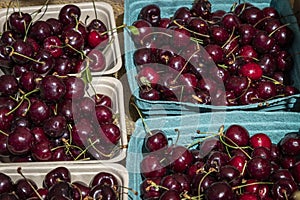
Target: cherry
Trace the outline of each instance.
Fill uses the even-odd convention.
[[[30,14],[28,13],[18,12],[14,12],[9,15],[8,22],[9,29],[19,34],[24,35],[26,31],[30,25],[31,21],[32,23],[32,18]]]
[[[248,161],[246,169],[249,176],[252,178],[259,180],[268,180],[268,179],[271,174],[271,166],[270,161],[261,157],[253,157]]]
[[[295,182],[293,180],[289,179],[284,179],[284,178],[275,182],[272,186],[271,192],[273,197],[274,198],[279,199],[283,199],[288,198],[297,190],[297,186]]]
[[[49,25],[51,29],[53,36],[61,35],[63,29],[63,25],[61,21],[60,22],[57,18],[49,17],[51,18],[47,18],[46,21]]]
[[[13,191],[14,183],[12,179],[7,175],[1,172],[0,175],[0,181],[1,179],[0,184],[1,182],[0,187],[0,192],[1,194],[5,193],[9,193]]]
[[[73,65],[71,60],[67,58],[59,57],[55,59],[55,63],[53,67],[53,71],[57,73],[59,75],[66,75],[72,72],[73,68]],[[79,64],[82,66],[84,65]],[[79,72],[82,70],[78,71]]]
[[[144,140],[145,147],[148,152],[152,152],[157,151],[166,147],[167,147],[168,143],[168,140],[164,132],[159,130],[153,130],[149,132],[148,131],[146,136],[145,138],[145,142]]]
[[[49,190],[47,194],[47,199],[59,199],[63,197],[63,199],[67,198],[72,198],[73,196],[73,191],[72,187],[70,183],[65,181],[59,181],[57,182],[49,188]]]
[[[103,49],[107,46],[109,38],[108,34],[102,34],[105,32],[100,32],[96,30],[91,30],[88,34],[87,39],[89,46],[93,48],[98,47],[98,48]]]
[[[267,100],[275,96],[276,96],[277,92],[276,90],[276,86],[273,82],[269,81],[264,81],[260,83],[257,88],[258,96],[258,97],[262,99]]]
[[[0,94],[7,96],[9,96],[15,94],[18,90],[18,80],[12,75],[6,74],[8,75],[4,75],[0,76],[0,80],[2,84],[0,86]]]
[[[255,24],[263,18],[263,14],[262,10],[257,7],[253,6],[245,8],[241,14],[240,17],[240,19],[246,23],[253,25]]]
[[[51,145],[49,141],[45,140],[38,142],[35,143],[31,149],[31,153],[33,158],[38,161],[49,161],[52,157]]]
[[[76,24],[78,22],[81,15],[81,11],[79,7],[73,4],[67,4],[60,9],[58,19],[63,25],[74,24]]]
[[[158,177],[154,178],[148,178],[144,179],[140,185],[140,187],[141,195],[140,195],[143,199],[154,198],[159,198],[161,195],[161,190],[157,187],[154,186],[150,183],[156,183],[154,184],[159,185],[161,181],[161,177]]]
[[[166,169],[161,162],[160,157],[156,155],[152,154],[149,154],[144,157],[140,164],[141,175],[145,178],[148,178],[161,177],[165,175],[167,171],[166,170]]]
[[[204,19],[209,19],[209,18],[211,14],[211,3],[207,0],[199,0],[195,1],[192,5],[191,11],[195,16],[199,16]]]
[[[39,87],[41,94],[41,96],[44,100],[49,101],[56,102],[60,100],[65,94],[66,90],[66,87],[63,81],[59,77],[52,75],[48,75],[43,78],[40,84],[40,87]]]
[[[87,55],[89,61],[88,63],[86,59],[83,64],[84,66],[87,65],[92,72],[99,72],[103,71],[107,67],[106,62],[106,58],[102,51],[98,49],[92,49]]]
[[[61,136],[65,132],[63,132],[67,127],[67,122],[64,116],[58,115],[54,116],[53,116],[44,121],[43,126],[43,127],[45,134],[51,138],[57,138]]]
[[[44,39],[43,44],[43,48],[48,50],[54,58],[58,58],[58,57],[62,56],[63,52],[62,46],[62,42],[58,36],[53,35],[51,36],[50,36]]]
[[[236,156],[231,157],[229,161],[228,160],[228,164],[234,167],[238,170],[239,170],[240,173],[243,173],[244,171],[244,169],[246,165],[246,161],[245,157],[238,155],[234,155]]]
[[[118,198],[116,193],[113,188],[107,185],[97,185],[92,188],[91,189],[89,195],[91,197],[94,199],[99,199],[103,198],[104,199],[117,200]]]
[[[85,93],[85,84],[83,80],[83,79],[80,78],[75,76],[68,76],[62,80],[65,86],[66,90],[65,94],[64,95],[65,98],[75,100],[83,98],[83,97]]]
[[[205,166],[208,170],[212,168],[216,169],[217,171],[220,170],[221,166],[223,166],[227,164],[230,159],[228,155],[225,153],[221,151],[211,151],[208,156],[206,162],[206,166]]]
[[[95,130],[93,126],[91,121],[85,118],[81,118],[83,119],[79,119],[72,128],[71,133],[72,139],[74,144],[80,147],[85,147],[83,146],[88,145],[88,140],[95,132]]]
[[[15,195],[17,194],[11,193],[2,193],[1,195],[0,193],[0,198],[4,200],[18,200],[19,198]]]
[[[62,167],[58,167],[51,170],[46,174],[43,180],[43,186],[48,189],[54,185],[59,182],[70,182],[71,178],[71,174],[69,170],[65,167],[61,166]]]
[[[72,182],[73,189],[74,188],[78,188],[76,189],[80,191],[79,197],[80,195],[79,199],[82,198],[86,198],[88,195],[90,191],[90,187],[85,183],[81,181],[76,181]]]
[[[261,78],[263,74],[263,71],[260,65],[256,63],[252,62],[248,62],[250,63],[247,63],[241,67],[239,72],[244,76],[249,78],[253,80],[257,80]]]
[[[251,44],[252,40],[253,39],[255,35],[257,30],[252,25],[248,24],[240,24],[239,28],[238,26],[238,31],[240,35],[240,38],[239,39],[241,44],[244,45]]]
[[[31,144],[33,141],[33,137],[28,127],[23,127],[19,126],[18,128],[17,126],[13,132],[9,134],[7,141],[7,147],[10,153],[11,153],[14,155],[23,155],[27,153],[31,150]]]
[[[0,39],[3,44],[8,45],[12,45],[14,41],[18,38],[18,35],[14,32],[11,30],[5,30],[7,31],[3,31],[1,36]]]
[[[15,192],[18,197],[22,199],[26,199],[32,196],[32,195],[37,188],[38,188],[36,183],[32,180],[27,178],[25,179],[18,179],[15,183]]]
[[[252,45],[257,52],[262,54],[270,52],[270,51],[275,44],[275,40],[273,38],[269,37],[267,33],[264,31],[258,31],[254,37],[252,41]]]
[[[103,138],[105,139],[105,143],[108,144],[112,144],[116,145],[118,144],[121,137],[121,132],[118,126],[112,123],[106,123],[101,125],[99,130],[102,136],[103,133]]]
[[[226,199],[227,200],[235,199],[235,196],[233,191],[230,185],[226,182],[220,181],[222,182],[215,182],[211,184],[205,192],[205,196],[207,200],[211,200],[215,199],[224,200]]]
[[[161,18],[160,13],[160,7],[154,4],[150,4],[148,5],[143,7],[140,11],[138,15],[138,19],[142,19],[147,21],[153,26],[158,26],[158,24]]]
[[[173,17],[173,19],[179,21],[177,20],[181,20],[182,23],[187,23],[187,22],[192,15],[191,10],[189,8],[185,7],[180,7],[174,12]]]
[[[143,87],[139,90],[139,94],[140,98],[147,100],[160,100],[160,92],[153,88]]]
[[[299,174],[300,170],[300,163],[298,160],[298,162],[294,164],[290,170],[291,174],[292,174],[293,178],[298,185],[299,185],[300,181],[300,172]]]
[[[45,38],[52,36],[52,29],[50,25],[45,21],[40,20],[35,22],[31,25],[31,27],[29,32],[29,36],[36,39],[37,41],[41,41],[41,43],[43,42]]]
[[[159,199],[164,200],[180,200],[181,198],[179,192],[176,190],[168,190],[164,192],[163,192]]]
[[[34,59],[37,61],[33,62],[29,63],[29,64],[33,71],[34,71],[40,74],[45,74],[52,70],[55,64],[55,61],[51,54],[46,50],[41,49],[34,57]]]
[[[272,144],[270,137],[264,133],[257,133],[251,136],[249,141],[250,145],[254,148],[260,147],[264,147],[270,150],[271,150]]]
[[[62,32],[62,36],[61,36],[63,43],[67,45],[64,49],[65,52],[69,55],[75,55],[82,51],[84,46],[84,39],[81,33],[78,31],[74,29],[67,29]]]
[[[284,155],[293,156],[299,155],[300,149],[300,140],[299,133],[295,132],[290,132],[292,133],[287,133],[280,141],[278,144],[279,147],[281,151]]]
[[[239,18],[236,14],[232,13],[227,13],[223,15],[221,19],[221,23],[225,29],[226,28],[228,31],[232,32],[232,31],[237,29],[241,24],[241,22]]]
[[[249,80],[248,78],[243,76],[239,76],[233,75],[228,78],[225,84],[225,89],[234,92],[235,96],[237,96],[237,97],[243,94],[247,89],[249,85]]]
[[[236,147],[243,147],[248,146],[250,136],[248,131],[247,130],[247,129],[242,126],[237,124],[232,124],[234,125],[230,125],[226,130],[224,135],[225,137],[225,141],[229,144]]]
[[[48,119],[51,114],[51,113],[50,109],[46,103],[41,100],[37,100],[33,102],[32,103],[28,112],[28,113],[30,120],[36,124],[40,124],[46,120],[47,119]]]
[[[248,193],[244,193],[240,195],[239,195],[238,199],[241,200],[259,200],[259,198],[256,194]]]
[[[217,181],[216,177],[210,174],[201,173],[197,173],[196,175],[192,177],[191,184],[191,193],[196,196],[197,195],[199,195],[203,192],[207,190],[210,186],[212,184]]]
[[[30,61],[29,58],[31,58],[33,55],[33,48],[32,46],[27,44],[27,42],[21,39],[17,39],[12,45],[11,50],[12,50],[11,55],[12,60],[16,63],[19,64],[23,64]]]

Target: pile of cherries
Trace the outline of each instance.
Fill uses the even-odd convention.
[[[201,104],[223,105],[227,106],[238,105],[246,105],[256,103],[264,103],[271,99],[293,95],[300,92],[292,84],[289,75],[294,63],[289,49],[293,41],[294,34],[288,24],[283,24],[281,20],[286,16],[281,16],[275,8],[271,7],[259,8],[250,3],[246,2],[234,5],[229,12],[222,10],[211,11],[211,3],[207,0],[195,0],[190,8],[182,6],[175,10],[174,14],[169,17],[161,17],[161,11],[159,6],[155,4],[146,5],[140,11],[137,19],[132,24],[131,33],[136,49],[133,55],[133,60],[137,70],[137,80],[140,88],[139,93],[140,98],[148,100],[155,100],[189,102]]]
[[[23,199],[30,200],[41,200],[45,199],[50,200],[66,200],[70,199],[74,200],[93,199],[106,199],[115,200],[119,199],[120,194],[122,189],[119,184],[115,175],[109,172],[99,172],[94,175],[88,184],[80,180],[72,181],[72,175],[68,168],[64,167],[56,167],[47,173],[41,181],[42,181],[41,187],[38,187],[37,183],[31,179],[24,176],[19,167],[18,172],[24,177],[13,181],[11,177],[5,174],[0,172],[0,199],[15,200]]]
[[[88,87],[94,87],[90,84],[86,84],[82,78],[74,76],[66,76],[48,75],[42,76],[33,71],[23,72],[18,80],[14,75],[8,74],[0,76],[0,157],[6,162],[52,161],[87,160],[94,159],[99,160],[112,158],[118,153],[121,147],[120,143],[121,131],[118,124],[118,118],[116,114],[113,110],[113,102],[111,98],[94,90],[94,93],[87,93]]]
[[[248,131],[245,127],[238,124],[232,124],[225,129],[221,127],[219,133],[198,133],[206,138],[195,139],[191,145],[185,146],[178,144],[171,144],[163,130],[153,130],[148,132],[144,140],[143,150],[144,154],[143,158],[140,164],[140,168],[142,179],[140,186],[140,198],[147,200],[153,199],[166,200],[186,200],[190,199],[219,200],[298,200],[300,193],[300,132],[290,132],[285,134],[277,144],[273,143],[268,135],[261,132],[250,135]]]
[[[9,15],[3,31],[0,38],[0,65],[3,70],[14,74],[17,78],[25,71],[34,71],[40,74],[55,74],[63,75],[81,72],[87,69],[93,72],[103,71],[106,66],[106,60],[103,52],[109,43],[109,36],[106,25],[100,19],[94,18],[87,24],[81,21],[81,10],[77,5],[69,4],[62,7],[59,12],[57,18],[53,17],[43,20],[37,15],[41,10],[31,13],[26,13],[21,10],[13,12]],[[40,13],[42,17],[45,13]]]

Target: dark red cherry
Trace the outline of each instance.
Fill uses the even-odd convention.
[[[43,44],[43,48],[48,50],[47,51],[55,58],[56,58],[60,57],[63,53],[62,44],[62,42],[59,37],[58,37],[54,35],[52,36],[50,36],[44,39]]]
[[[273,197],[273,198],[278,199],[283,199],[291,197],[293,193],[297,190],[297,186],[294,180],[288,179],[284,179],[284,178],[275,182],[272,186],[271,192]]]
[[[12,54],[11,56],[12,60],[18,64],[23,64],[30,61],[29,58],[32,58],[33,54],[33,47],[25,41],[21,39],[17,39],[12,45]],[[15,52],[17,53],[14,53]]]
[[[35,22],[31,25],[31,27],[29,32],[29,36],[33,38],[34,38],[41,43],[43,43],[44,39],[51,36],[53,33],[52,34],[52,29],[50,25],[45,21],[40,20]]]
[[[7,74],[5,74],[0,76],[0,83],[1,81],[0,88],[0,94],[6,96],[14,95],[17,92],[18,88],[18,81],[15,76]]]
[[[192,15],[191,11],[188,7],[182,6],[177,9],[176,10],[173,15],[173,19],[177,21],[179,21],[179,20],[184,24],[186,24],[189,19]]]
[[[121,132],[120,128],[116,125],[112,123],[105,123],[107,124],[102,124],[99,129],[100,132],[105,141],[101,141],[104,142],[107,144],[111,144],[116,145],[119,143],[121,136]]]
[[[271,165],[270,161],[261,157],[254,157],[248,161],[246,168],[248,174],[251,178],[259,180],[268,180],[268,179],[271,174]]]
[[[45,74],[51,71],[53,68],[55,64],[55,61],[51,53],[44,49],[41,49],[34,57],[34,59],[37,61],[33,62],[33,61],[29,63],[29,64],[33,71],[34,71],[40,74]]]
[[[172,190],[168,190],[164,192],[163,192],[159,199],[162,200],[179,200],[181,199],[180,194],[177,190],[174,190],[170,189]]]
[[[18,179],[15,183],[15,192],[17,196],[21,199],[26,199],[32,196],[32,195],[37,188],[38,188],[36,183],[31,179],[26,178],[26,180],[24,179]]]
[[[45,121],[44,120],[43,127],[45,134],[51,138],[57,138],[63,135],[64,132],[63,132],[67,127],[67,122],[64,116],[58,115],[51,117]]]
[[[147,21],[154,26],[158,26],[158,24],[160,20],[161,16],[160,15],[160,7],[155,4],[150,4],[145,6],[140,10],[140,11],[138,15],[138,19],[142,19]]]
[[[111,200],[117,200],[118,198],[116,192],[113,188],[109,186],[104,184],[105,185],[97,185],[92,188],[91,189],[89,195],[91,197],[94,199],[102,199],[100,198]]]
[[[260,65],[256,63],[252,62],[249,62],[242,66],[241,67],[239,71],[239,73],[243,76],[244,76],[253,80],[257,80],[261,78],[263,74],[263,71]]]
[[[10,14],[8,19],[8,23],[10,30],[11,30],[24,36],[27,29],[32,21],[32,18],[30,14],[29,13],[25,13],[17,11]]]
[[[163,177],[167,173],[166,169],[161,162],[160,157],[156,155],[152,154],[148,154],[150,155],[145,156],[141,162],[140,165],[141,175],[146,178]]]
[[[52,158],[52,154],[51,145],[49,141],[45,140],[40,142],[35,143],[31,149],[31,153],[33,158],[37,161],[48,161]]]
[[[269,37],[268,33],[264,31],[258,31],[254,37],[252,41],[252,45],[257,52],[260,53],[268,53],[272,49],[275,44],[275,40],[273,38]]]
[[[41,124],[43,122],[47,119],[48,119],[51,114],[51,113],[50,109],[47,104],[40,100],[33,101],[28,112],[29,117],[33,123],[34,122],[36,124]]]
[[[76,55],[83,50],[84,46],[84,38],[80,32],[74,29],[68,29],[64,31],[63,31],[61,36],[63,43],[67,45],[64,49],[65,52],[69,55]]]
[[[253,6],[252,7],[248,6],[250,7],[245,8],[241,14],[240,17],[244,23],[247,23],[253,25],[255,24],[263,18],[263,14],[262,10],[257,7]]]
[[[164,132],[160,130],[153,130],[146,134],[144,144],[145,142],[145,147],[148,152],[152,152],[157,151],[168,146],[168,140]]]
[[[40,86],[41,97],[47,101],[57,102],[59,100],[64,96],[66,91],[66,87],[62,79],[54,75],[46,75],[42,80]]]
[[[198,16],[204,19],[209,19],[209,18],[211,14],[211,6],[212,6],[210,1],[206,0],[196,0],[192,5],[191,12],[194,14],[192,15]]]
[[[83,64],[83,65],[89,67],[92,72],[100,72],[104,70],[107,66],[106,62],[108,62],[110,61],[107,61],[105,56],[103,52],[99,49],[95,48],[90,51],[87,56],[88,56],[89,61],[88,63],[86,59]],[[109,66],[110,63],[108,63]]]
[[[32,143],[34,139],[32,134],[31,133],[29,128],[27,127],[19,127],[21,126],[17,127],[16,128],[13,132],[9,134],[7,141],[7,147],[11,154],[12,153],[14,155],[23,155],[29,152],[31,148],[31,143]]]
[[[85,92],[85,84],[83,80],[83,79],[80,78],[75,76],[69,76],[63,79],[63,80],[66,90],[65,94],[64,95],[65,98],[75,100],[80,99],[84,96]]]
[[[300,134],[296,132],[290,132],[292,133],[288,133],[279,141],[278,145],[281,151],[284,155],[293,156],[299,155],[300,151]]]
[[[241,22],[239,18],[236,14],[232,13],[226,13],[221,19],[221,23],[225,29],[226,28],[229,32],[232,32],[234,30],[238,30],[236,29],[240,26]]]
[[[225,138],[224,138],[227,143],[233,146],[238,147],[243,147],[248,146],[250,136],[248,131],[247,130],[247,129],[242,126],[237,124],[233,124],[228,127],[225,132]]]
[[[249,141],[250,145],[254,148],[260,147],[264,147],[270,150],[271,150],[272,144],[270,137],[264,133],[257,133],[251,136]]]
[[[63,182],[70,182],[71,178],[71,174],[69,170],[65,167],[61,166],[62,167],[58,167],[51,170],[46,174],[43,180],[43,185],[44,187],[49,189],[50,187],[54,185],[58,182],[62,181]]]
[[[0,192],[1,194],[5,193],[9,193],[13,191],[14,190],[13,185],[14,187],[14,183],[10,176],[6,175],[6,174],[1,172],[0,175]]]
[[[76,24],[79,20],[81,15],[81,11],[79,7],[73,4],[67,4],[60,9],[58,18],[61,23],[65,25],[74,24]]]
[[[205,192],[205,196],[207,200],[217,200],[215,199],[222,200],[231,200],[235,199],[235,196],[233,191],[230,185],[226,182],[215,182],[211,184]]]
[[[257,87],[258,96],[261,100],[262,99],[266,100],[271,98],[275,96],[276,96],[277,92],[276,90],[276,86],[273,82],[269,81],[264,81],[260,83]]]

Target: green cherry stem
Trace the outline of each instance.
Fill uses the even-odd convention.
[[[233,187],[232,186],[232,190],[240,189],[241,188],[254,185],[261,184],[273,185],[275,183],[271,182],[252,182],[254,183],[250,183],[237,186]]]

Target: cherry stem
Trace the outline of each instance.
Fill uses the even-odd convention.
[[[223,44],[221,48],[223,49],[231,40],[233,36],[235,31],[235,27],[234,26],[230,36],[227,41]]]
[[[152,133],[150,129],[144,120],[144,117],[143,117],[141,112],[137,106],[133,103],[130,104],[135,108],[138,113],[138,114],[140,117],[142,121],[144,127],[147,133],[150,133],[148,134],[152,135]]]
[[[150,186],[148,187],[153,187],[157,189],[161,189],[160,188],[165,190],[169,190],[169,188],[156,184],[155,182],[151,180],[147,180],[147,182]]]
[[[11,53],[8,55],[11,56],[14,54],[22,57],[37,63],[41,64],[45,64],[45,62],[38,61],[25,55],[19,53],[14,51],[13,47],[9,46],[8,47],[12,49]]]
[[[30,100],[26,97],[29,96],[31,94],[39,91],[39,89],[35,89],[27,93],[22,96],[20,101],[16,107],[15,107],[9,112],[5,114],[7,116],[14,112],[15,111],[20,107],[24,100],[24,99],[28,101],[29,102],[29,106],[27,107],[30,107],[31,103],[30,105]]]
[[[96,8],[95,1],[93,0],[92,2],[95,15],[95,19],[98,19]]]
[[[269,38],[270,37],[278,30],[285,27],[290,25],[290,23],[288,23],[283,25],[282,25],[278,27],[273,31],[269,34]]]
[[[33,190],[40,200],[44,200],[43,199],[36,189],[34,187],[30,181],[25,177],[21,170],[23,169],[20,167],[19,166],[17,170],[18,174],[20,174],[24,179],[30,186]]]
[[[176,76],[173,81],[176,82],[177,80],[183,72],[188,64],[189,62],[195,54],[199,52],[201,49],[198,49],[194,52],[193,53],[186,62],[183,67]]]
[[[265,20],[271,18],[271,16],[267,16],[261,19],[252,26],[255,27],[260,23]]]
[[[74,47],[67,43],[66,46],[70,48],[81,55],[81,59],[83,59],[85,57],[84,53],[74,48]]]
[[[229,138],[225,136],[223,132],[224,130],[224,126],[221,126],[219,133],[220,137],[219,137],[221,142],[227,146],[231,148],[238,149],[240,149],[250,160],[251,158],[251,157],[244,149],[248,148],[252,148],[249,146],[241,147],[239,146],[233,141]],[[230,141],[230,142],[234,144],[234,146],[231,145],[227,143],[223,140],[223,136],[224,137]]]
[[[124,28],[128,25],[124,24],[123,24],[119,26],[103,32],[99,35],[102,36],[108,33],[112,33],[114,30],[118,30],[119,29]]]
[[[271,185],[275,183],[271,182],[252,182],[254,183],[249,183],[237,186],[233,187],[232,186],[232,190],[234,190],[249,186],[261,184],[266,184]]]
[[[276,80],[270,77],[263,75],[262,74],[262,78],[268,79],[269,80],[273,82],[275,83],[273,84],[279,85],[283,85],[283,84]]]
[[[189,31],[189,32],[194,34],[197,35],[208,38],[210,38],[210,36],[208,35],[203,34],[199,33],[196,32],[191,30],[180,24],[175,20],[173,20],[173,23],[178,26],[180,26],[178,27],[186,30]]]
[[[95,151],[102,155],[106,157],[111,157],[113,154],[112,153],[108,154],[106,154],[97,149],[94,145],[95,144],[99,142],[99,139],[98,139],[93,142],[92,142],[90,138],[87,140],[91,143],[90,144],[86,149],[90,148],[90,147],[94,148]]]
[[[6,136],[7,137],[10,135],[5,132],[1,130],[0,129],[0,133]]]
[[[212,168],[209,169],[209,170],[201,179],[198,186],[198,196],[202,195],[201,194],[201,185],[204,180],[207,176],[213,172],[216,172],[216,169]]]

